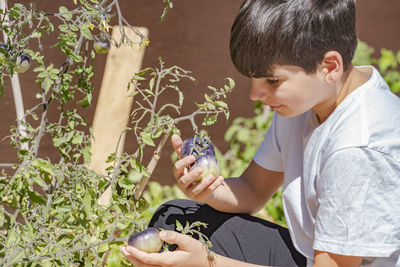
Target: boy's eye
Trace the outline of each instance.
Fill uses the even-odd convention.
[[[279,80],[277,79],[267,79],[266,82],[271,86],[275,86],[279,84]]]

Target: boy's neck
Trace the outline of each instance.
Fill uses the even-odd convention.
[[[356,68],[352,65],[350,65],[348,70],[344,73],[340,83],[339,83],[338,87],[338,91],[339,93],[336,102],[337,106],[338,105],[352,92],[368,81],[370,77],[371,76],[367,73],[360,71],[360,69]]]
[[[363,72],[356,68],[352,65],[350,65],[347,71],[343,73],[342,77],[340,81],[336,87],[336,98],[332,98],[331,103],[328,109],[320,110],[315,110],[319,123],[323,123],[336,108],[346,97],[356,89],[369,80],[370,76],[366,73]]]

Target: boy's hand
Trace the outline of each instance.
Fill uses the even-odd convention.
[[[201,202],[205,202],[212,194],[223,182],[224,180],[222,176],[214,177],[212,175],[208,175],[199,182],[195,182],[202,173],[203,172],[202,168],[198,167],[189,172],[187,170],[190,165],[195,161],[195,157],[192,155],[186,156],[188,157],[181,158],[181,150],[182,140],[180,136],[174,134],[171,139],[172,145],[178,156],[179,160],[175,162],[174,169],[174,175],[177,180],[177,184],[180,189],[184,192],[186,196],[195,201]]]
[[[178,249],[174,251],[167,251],[160,253],[147,253],[139,250],[131,246],[121,246],[120,250],[127,259],[138,267],[152,267],[169,266],[180,267],[203,266],[209,266],[210,264],[208,257],[208,252],[201,242],[188,236],[172,231],[160,231],[160,238],[166,242],[176,244],[178,245]]]

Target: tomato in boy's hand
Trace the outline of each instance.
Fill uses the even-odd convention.
[[[135,233],[130,236],[128,243],[128,245],[133,246],[142,251],[148,252],[150,253],[154,252],[155,253],[160,251],[162,247],[163,243],[159,236],[159,232],[160,232],[157,228],[153,228],[151,227],[139,233]]]
[[[191,137],[183,141],[181,148],[182,157],[185,157],[189,155],[194,155],[196,159],[194,163],[190,167],[190,171],[197,167],[200,167],[204,170],[200,177],[195,181],[198,182],[205,177],[210,174],[211,174],[215,177],[219,176],[220,168],[217,160],[215,156],[215,152],[213,144],[209,140],[205,138],[195,137],[196,138]]]

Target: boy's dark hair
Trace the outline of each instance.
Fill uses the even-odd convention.
[[[355,0],[245,0],[233,24],[231,32],[230,48],[232,61],[238,70],[245,76],[259,78],[269,76],[273,64],[294,65],[301,67],[308,73],[315,73],[318,64],[322,62],[325,53],[332,50],[341,53],[345,71],[353,58],[357,43],[357,39],[355,23]]]

